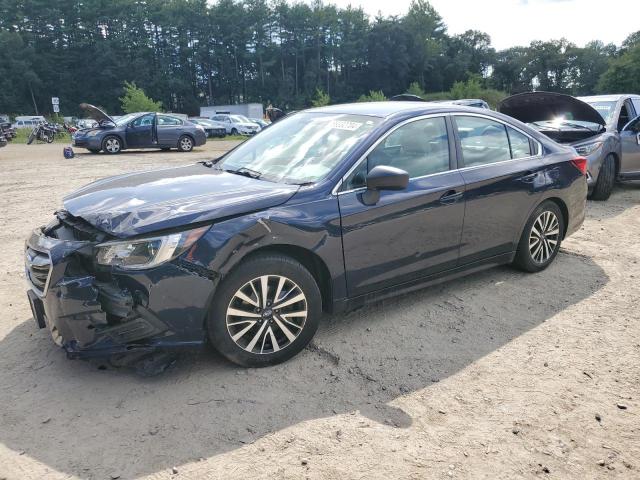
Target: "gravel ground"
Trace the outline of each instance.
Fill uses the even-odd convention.
[[[214,157],[234,143],[212,142],[192,153],[163,152],[127,153],[115,156],[79,154],[74,160],[63,160],[61,145],[13,145],[0,149],[0,193],[5,210],[0,239],[5,254],[0,261],[0,305],[4,313],[0,335],[0,479],[84,478],[223,479],[258,478],[386,479],[393,478],[548,478],[561,479],[640,478],[640,323],[640,184],[619,185],[608,203],[589,202],[585,227],[565,242],[556,262],[546,271],[531,276],[504,266],[367,307],[350,314],[327,318],[310,347],[288,363],[267,369],[243,369],[226,363],[210,351],[186,354],[171,371],[155,378],[141,378],[128,370],[100,369],[93,363],[67,360],[45,330],[36,330],[25,296],[22,244],[30,229],[49,220],[65,193],[97,178],[128,171],[183,164]]]

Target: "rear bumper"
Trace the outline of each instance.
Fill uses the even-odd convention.
[[[187,263],[168,263],[154,269],[129,273],[112,271],[99,272],[91,271],[94,243],[82,241],[66,241],[46,236],[41,229],[36,229],[25,243],[31,258],[36,251],[41,265],[49,261],[49,271],[37,278],[32,266],[33,258],[26,259],[26,276],[29,286],[29,298],[36,323],[49,330],[55,343],[64,349],[70,358],[101,357],[137,350],[201,346],[205,340],[204,324],[215,281],[189,268]]]

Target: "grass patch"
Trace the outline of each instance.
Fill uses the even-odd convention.
[[[17,135],[12,141],[12,143],[21,144],[26,144],[28,137],[32,130],[23,128],[21,129],[17,129]],[[65,131],[63,135],[55,135],[54,143],[67,144],[71,144],[71,136]],[[43,142],[34,141],[33,144],[34,144]]]
[[[248,136],[238,135],[228,135],[224,137],[211,137],[207,138],[208,143],[209,142],[216,141],[244,141],[251,137]]]

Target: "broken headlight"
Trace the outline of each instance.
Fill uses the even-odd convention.
[[[143,269],[152,268],[179,256],[187,250],[208,230],[209,226],[161,236],[137,239],[133,240],[108,242],[97,245],[97,251],[96,258],[99,265],[116,266],[125,269]]]

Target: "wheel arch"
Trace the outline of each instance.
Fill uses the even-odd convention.
[[[311,274],[315,280],[320,290],[322,302],[322,310],[326,312],[330,311],[333,299],[331,280],[331,274],[324,260],[316,253],[306,248],[295,245],[287,244],[271,244],[253,250],[239,260],[227,274],[237,268],[247,260],[258,255],[278,254],[292,258],[302,264]]]
[[[538,206],[546,201],[550,201],[556,204],[560,210],[563,217],[564,227],[563,235],[562,239],[564,239],[566,234],[567,228],[569,224],[569,213],[568,208],[565,202],[561,198],[557,197],[548,197],[543,200],[535,207],[537,208]]]
[[[120,133],[108,132],[102,138],[100,144],[102,150],[104,150],[104,144],[107,138],[111,137],[115,137],[119,139],[121,143],[121,150],[123,150],[127,148],[126,141],[124,137]]]

